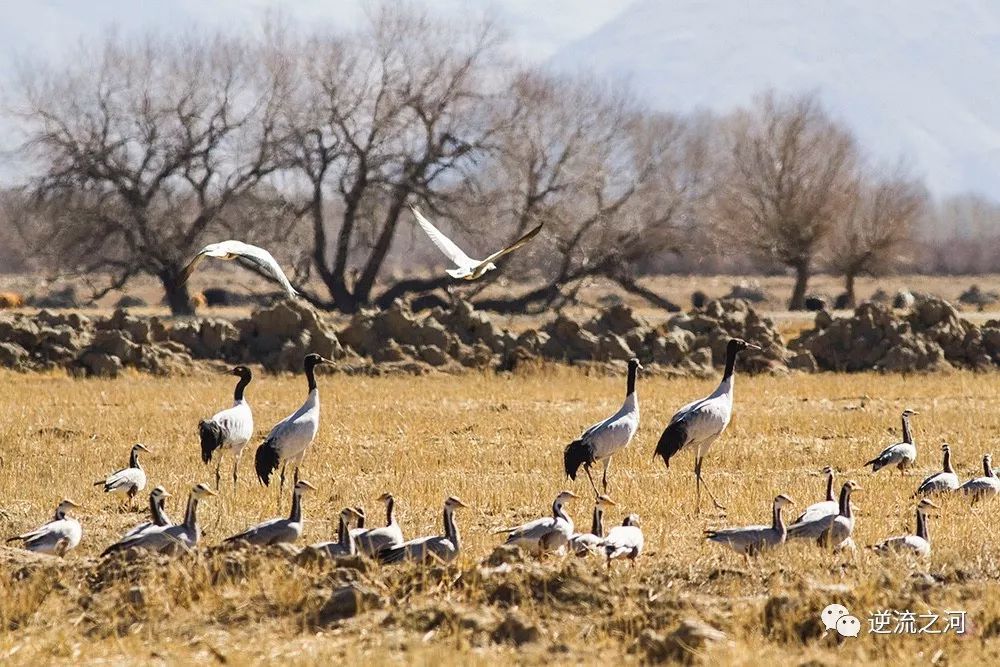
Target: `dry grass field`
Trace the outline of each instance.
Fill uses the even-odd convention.
[[[474,507],[457,515],[464,546],[460,560],[447,568],[297,565],[278,552],[240,554],[206,551],[177,558],[97,559],[101,550],[144,516],[119,510],[90,483],[126,461],[130,444],[140,440],[157,454],[144,460],[152,484],[162,484],[176,495],[167,508],[178,518],[192,483],[212,480],[212,469],[199,461],[196,421],[229,402],[231,377],[202,374],[169,379],[135,375],[115,380],[74,380],[61,375],[0,375],[0,531],[9,536],[38,524],[64,495],[82,503],[83,543],[63,561],[31,558],[0,546],[0,662],[7,664],[261,663],[265,661],[440,664],[641,662],[670,655],[668,648],[638,638],[647,630],[666,636],[687,619],[704,621],[727,635],[698,654],[715,664],[965,664],[1000,660],[1000,547],[995,536],[997,504],[970,505],[960,497],[942,499],[943,511],[930,525],[934,550],[928,563],[881,558],[862,548],[853,558],[797,543],[751,562],[701,539],[705,527],[768,522],[772,496],[787,492],[802,507],[821,498],[825,463],[859,482],[857,542],[862,546],[913,528],[912,494],[923,475],[940,468],[939,443],[950,442],[961,477],[979,475],[981,454],[996,446],[1000,409],[996,375],[959,373],[939,376],[831,375],[737,378],[735,421],[706,460],[707,478],[728,508],[726,518],[707,510],[695,516],[692,454],[682,453],[668,472],[650,455],[673,409],[713,389],[713,381],[639,378],[642,424],[635,442],[611,464],[611,496],[620,504],[609,520],[634,511],[641,515],[648,548],[634,569],[623,563],[608,571],[597,560],[555,559],[494,571],[481,565],[501,539],[491,529],[546,513],[557,490],[569,487],[587,497],[587,482],[565,480],[560,469],[562,447],[585,427],[617,408],[624,392],[624,378],[592,377],[564,368],[521,376],[408,377],[368,378],[329,374],[321,376],[322,426],[302,475],[321,490],[305,500],[306,542],[333,538],[338,509],[361,502],[377,519],[376,497],[386,489],[396,493],[407,537],[440,530],[441,501],[454,493]],[[259,487],[252,473],[252,452],[267,427],[302,402],[306,383],[298,376],[259,376],[248,390],[260,434],[249,447],[237,490],[224,478],[220,497],[201,505],[205,547],[276,512],[277,490]],[[967,611],[966,635],[870,636],[865,618],[875,610]],[[898,414],[906,405],[922,411],[913,421],[920,454],[917,472],[904,477],[885,471],[873,476],[860,465],[899,436]],[[352,618],[333,622],[321,612],[330,591],[348,581],[373,592],[371,605]],[[818,612],[832,602],[843,603],[865,623],[857,640],[823,636]],[[589,526],[590,500],[569,508],[578,525]]]

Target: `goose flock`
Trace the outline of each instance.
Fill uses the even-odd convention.
[[[634,565],[646,545],[638,514],[627,512],[621,523],[605,531],[605,516],[619,506],[608,494],[610,460],[633,442],[641,424],[637,383],[642,366],[636,357],[627,363],[625,400],[614,414],[590,426],[561,450],[564,475],[575,482],[582,467],[595,497],[590,532],[578,532],[567,506],[582,498],[570,489],[558,492],[548,513],[525,523],[493,530],[506,535],[505,544],[537,557],[600,556],[610,568],[613,561],[626,558]],[[149,494],[149,520],[135,526],[102,551],[102,556],[130,550],[175,554],[198,548],[202,534],[197,515],[200,503],[220,494],[222,457],[228,452],[233,458],[232,485],[237,488],[242,452],[255,436],[253,412],[245,394],[254,376],[250,368],[239,365],[227,372],[238,378],[232,404],[197,423],[201,457],[206,466],[215,458],[215,489],[198,482],[191,487],[182,523],[174,524],[164,506],[172,495],[159,484]],[[287,467],[294,472],[289,514],[263,521],[223,540],[226,544],[263,546],[296,544],[304,534],[305,497],[318,488],[299,476],[306,456],[320,429],[320,397],[315,369],[332,361],[312,352],[302,358],[307,391],[304,403],[270,429],[254,453],[254,467],[259,484],[268,487],[279,468],[278,503],[282,503]],[[854,550],[855,515],[851,497],[863,488],[854,480],[846,480],[835,497],[836,470],[825,466],[825,498],[807,507],[789,524],[784,513],[796,503],[783,492],[773,498],[770,523],[706,529],[706,541],[724,546],[750,559],[798,539],[832,551]],[[365,556],[384,564],[404,562],[449,562],[460,556],[462,545],[455,512],[470,506],[452,494],[444,500],[442,533],[406,539],[397,515],[395,495],[386,492],[377,499],[385,506],[385,525],[369,526],[363,507],[347,506],[339,512],[336,538],[309,544],[308,550],[327,557]],[[727,342],[723,375],[714,391],[681,407],[668,421],[652,453],[669,469],[672,458],[685,451],[694,453],[695,514],[700,513],[702,486],[717,510],[726,511],[703,477],[704,459],[732,421],[736,366],[739,353],[761,347],[734,337]],[[916,533],[886,538],[871,547],[878,553],[902,553],[925,558],[932,552],[927,520],[932,509],[941,509],[927,496],[962,493],[974,503],[1000,495],[1000,479],[992,468],[990,453],[983,456],[983,475],[962,483],[953,467],[951,446],[942,444],[942,470],[925,478],[915,489]],[[80,544],[84,533],[80,521],[69,514],[81,506],[69,499],[62,499],[48,523],[7,539],[33,552],[64,556]],[[495,261],[525,245],[541,231],[541,224],[509,246],[481,260],[472,259],[415,208],[410,207],[417,222],[433,242],[458,268],[446,271],[453,279],[474,280],[496,267]],[[244,262],[280,283],[290,298],[299,295],[269,251],[236,240],[206,245],[183,270],[184,281],[205,256]],[[121,504],[131,506],[148,481],[139,454],[154,455],[143,443],[132,445],[127,466],[94,481],[106,493],[121,494]],[[917,448],[909,419],[919,413],[908,408],[902,412],[902,439],[863,464],[876,476],[882,469],[895,468],[904,476],[917,464]],[[600,491],[592,475],[592,466],[603,464]]]

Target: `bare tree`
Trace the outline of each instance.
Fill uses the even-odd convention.
[[[496,130],[489,108],[498,83],[489,67],[499,35],[491,23],[458,26],[430,19],[427,15],[386,5],[373,15],[361,32],[344,36],[319,35],[309,40],[302,52],[299,87],[287,112],[287,159],[307,185],[304,211],[312,225],[313,266],[329,293],[329,300],[310,293],[311,300],[349,313],[375,300],[373,291],[391,249],[407,202],[425,201],[435,212],[468,176]],[[390,287],[389,297],[444,284],[443,278],[430,281],[417,280]]]
[[[639,108],[627,94],[602,90],[593,84],[527,73],[515,82],[511,96],[514,122],[503,136],[502,148],[484,176],[484,200],[489,202],[489,214],[511,222],[512,238],[538,222],[546,223],[546,234],[519,261],[543,265],[544,284],[515,298],[479,302],[485,307],[508,310],[550,306],[571,297],[584,279],[601,275],[661,306],[672,304],[638,284],[638,270],[648,258],[680,247],[683,236],[679,231],[694,220],[695,203],[705,190],[704,152],[701,140],[680,118],[664,114],[650,114]]]
[[[732,160],[719,200],[723,217],[729,222],[729,233],[763,262],[778,262],[795,271],[795,283],[789,309],[803,309],[809,279],[823,244],[850,196],[857,159],[855,143],[850,133],[826,114],[815,95],[779,99],[772,93],[760,98],[752,110],[737,117],[734,122]]]
[[[273,151],[277,102],[283,99],[282,72],[271,68],[244,42],[224,37],[195,35],[168,39],[151,36],[133,43],[111,36],[96,50],[80,52],[63,67],[36,66],[22,71],[20,115],[28,136],[26,151],[40,170],[30,184],[36,203],[46,208],[51,229],[45,249],[62,268],[110,275],[109,289],[118,288],[135,275],[148,274],[159,278],[172,313],[191,313],[187,288],[179,282],[180,270],[198,246],[217,230],[221,212],[233,201],[250,192],[278,166]]]
[[[847,208],[839,218],[830,239],[827,262],[830,268],[845,279],[846,305],[852,307],[856,304],[855,279],[862,275],[880,276],[892,272],[902,261],[902,251],[912,239],[911,233],[917,220],[923,212],[927,201],[927,194],[921,183],[899,176],[868,183],[862,176],[857,180],[855,195]]]

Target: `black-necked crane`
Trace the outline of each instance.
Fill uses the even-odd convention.
[[[125,494],[130,504],[136,495],[145,488],[147,481],[147,476],[139,460],[139,452],[141,451],[152,454],[144,444],[138,443],[131,447],[128,466],[112,473],[106,477],[95,481],[93,486],[103,486],[104,493],[120,493]]]
[[[992,468],[991,458],[991,454],[985,454],[983,458],[983,466],[984,472],[983,476],[971,479],[964,483],[960,488],[964,493],[972,495],[972,502],[974,503],[985,498],[994,497],[1000,493],[1000,479]]]
[[[917,458],[917,451],[910,424],[910,417],[919,413],[911,409],[905,409],[902,413],[902,442],[894,444],[886,448],[877,456],[864,464],[866,466],[872,466],[873,473],[883,468],[896,467],[902,475],[908,467],[915,465]]]
[[[569,539],[569,550],[576,555],[581,557],[600,552],[600,545],[604,541],[603,516],[605,509],[617,505],[612,499],[605,495],[600,495],[596,498],[593,512],[591,529],[589,533],[574,533]]]
[[[783,517],[784,508],[795,503],[792,499],[784,494],[779,494],[774,499],[772,505],[772,522],[768,525],[763,524],[711,530],[706,530],[705,535],[708,540],[728,547],[733,550],[746,556],[757,556],[763,552],[779,546],[786,542],[787,532]]]
[[[603,461],[603,475],[602,479],[603,493],[607,492],[607,474],[612,455],[626,447],[632,440],[639,426],[640,413],[636,387],[637,371],[643,369],[637,358],[632,358],[628,363],[626,396],[622,405],[615,414],[589,427],[579,438],[568,445],[564,451],[564,466],[567,476],[575,480],[579,469],[582,464],[596,495],[600,495],[591,475],[591,466],[599,461]]]
[[[340,512],[338,526],[338,539],[334,541],[329,541],[312,544],[309,548],[330,557],[338,557],[351,556],[356,553],[356,542],[350,527],[351,521],[360,519],[361,515],[356,508],[346,507]]]
[[[404,542],[402,531],[395,514],[395,499],[391,493],[385,492],[378,499],[386,505],[386,526],[374,527],[355,534],[354,538],[359,552],[372,558],[381,550],[398,546]]]
[[[294,543],[301,537],[303,528],[302,509],[302,495],[317,489],[305,480],[299,480],[294,484],[290,515],[265,521],[226,539],[225,542],[246,542],[253,545],[263,546],[286,543]]]
[[[254,424],[251,408],[244,395],[245,390],[252,379],[252,370],[245,366],[235,366],[229,373],[239,378],[234,391],[234,401],[232,406],[218,412],[209,419],[203,420],[199,423],[202,459],[205,464],[209,463],[214,453],[218,450],[218,459],[215,474],[216,489],[220,484],[220,471],[223,451],[231,451],[234,457],[232,476],[234,488],[238,479],[238,468],[244,447],[252,439]]]
[[[696,498],[696,511],[700,511],[700,490],[703,485],[717,508],[725,511],[701,476],[703,459],[716,439],[725,431],[732,418],[735,367],[737,356],[743,350],[761,350],[759,346],[734,338],[727,343],[726,364],[722,380],[716,389],[708,396],[688,404],[675,413],[660,438],[654,454],[662,457],[668,469],[671,457],[685,449],[693,449],[695,454]]]
[[[198,483],[192,489],[188,499],[184,520],[181,524],[170,526],[151,528],[130,538],[121,540],[107,548],[102,554],[104,555],[133,548],[141,550],[168,553],[196,548],[201,536],[200,526],[197,519],[197,507],[202,500],[218,494],[204,483]]]
[[[443,519],[444,535],[423,537],[410,540],[398,546],[382,550],[377,555],[378,560],[383,563],[393,563],[405,561],[418,562],[451,562],[459,555],[461,548],[460,537],[454,517],[455,509],[469,507],[455,496],[450,496],[444,503]]]
[[[609,569],[613,560],[624,558],[628,558],[634,567],[636,560],[641,553],[644,546],[644,537],[639,522],[638,514],[629,514],[624,520],[622,525],[611,529],[601,544]]]
[[[876,551],[884,553],[908,553],[921,557],[926,557],[930,555],[931,547],[927,521],[927,515],[931,509],[939,509],[938,505],[934,504],[931,500],[924,498],[918,504],[916,510],[916,533],[888,538],[873,546]]]
[[[854,547],[852,537],[855,520],[851,503],[851,496],[853,492],[863,490],[854,480],[849,480],[842,486],[839,497],[837,514],[821,516],[808,521],[797,522],[787,527],[787,534],[789,539],[808,539],[816,541],[820,546],[831,547],[837,550]]]
[[[255,467],[257,475],[262,484],[269,485],[272,472],[281,466],[279,495],[283,491],[286,465],[291,464],[294,468],[294,481],[298,482],[300,465],[309,447],[314,440],[318,431],[320,418],[320,399],[315,376],[315,369],[318,365],[332,362],[315,353],[305,355],[303,364],[308,386],[308,394],[304,403],[293,413],[274,426],[255,454]]]
[[[164,527],[174,525],[165,510],[165,499],[173,496],[162,486],[156,486],[151,492],[149,497],[150,521],[141,524],[133,528],[124,534],[122,539],[128,539],[145,531],[157,527]]]
[[[58,505],[52,519],[34,530],[7,538],[7,542],[21,541],[24,549],[37,553],[63,556],[69,551],[77,547],[82,538],[82,528],[78,520],[67,515],[69,511],[80,506],[70,499],[63,499]]]
[[[559,552],[565,548],[574,532],[574,523],[565,510],[565,505],[568,501],[580,497],[570,491],[562,491],[555,499],[552,506],[552,515],[531,521],[522,525],[495,530],[494,533],[509,533],[505,544],[514,545],[531,554],[540,556]]]
[[[924,479],[914,494],[914,497],[947,492],[954,491],[958,489],[960,485],[959,479],[952,466],[950,446],[943,443],[941,448],[943,455],[942,471],[931,475]]]

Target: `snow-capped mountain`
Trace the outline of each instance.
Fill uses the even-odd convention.
[[[901,159],[940,196],[970,190],[1000,200],[1000,2],[989,0],[732,0],[639,0],[590,35],[559,50],[549,63],[559,69],[628,79],[635,91],[659,109],[682,111],[704,108],[723,113],[751,102],[755,95],[771,87],[780,92],[817,91],[833,115],[848,123],[871,156],[889,164]]]

